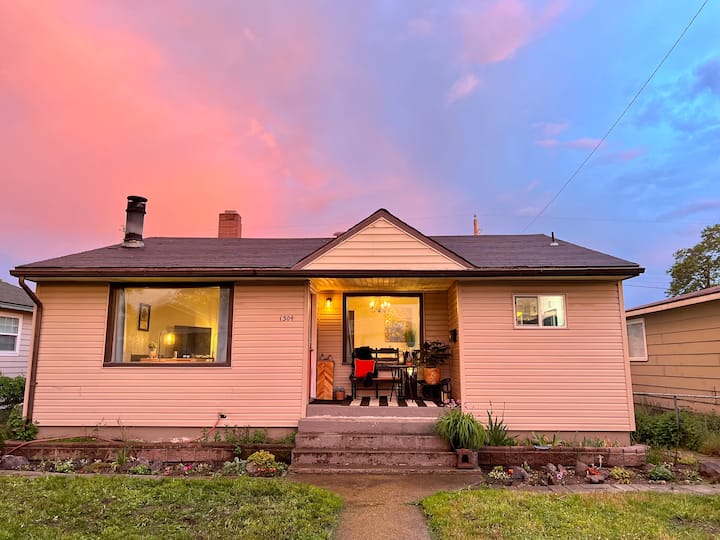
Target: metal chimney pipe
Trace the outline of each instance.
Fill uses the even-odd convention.
[[[143,236],[144,216],[146,212],[146,208],[147,198],[139,196],[127,196],[128,202],[126,212],[126,223],[124,240],[121,247],[132,248],[144,247]]]

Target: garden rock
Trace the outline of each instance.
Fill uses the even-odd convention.
[[[577,476],[581,477],[586,475],[588,469],[588,465],[585,463],[578,460],[576,463],[575,470]]]
[[[29,463],[28,459],[22,456],[9,455],[5,455],[0,458],[0,469],[5,470],[17,470],[24,469],[29,467]]]
[[[710,482],[716,483],[720,482],[720,463],[713,461],[699,461],[699,470],[700,474],[708,478]]]
[[[586,482],[593,484],[600,484],[604,483],[605,480],[605,476],[601,474],[597,474],[599,475],[587,475],[586,478]]]
[[[511,467],[511,476],[512,480],[520,480],[524,482],[528,480],[529,476],[528,472],[527,472],[522,466],[519,465]]]

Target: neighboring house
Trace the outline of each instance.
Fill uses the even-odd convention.
[[[0,375],[12,377],[26,374],[32,330],[34,304],[25,292],[18,287],[0,280]]]
[[[717,406],[720,402],[714,396],[720,397],[720,286],[681,295],[630,309],[626,313],[633,387],[634,392],[645,394],[665,394],[678,396],[679,405],[707,412],[718,412]],[[674,408],[674,397],[636,395],[636,402],[656,404],[666,408]]]
[[[271,435],[297,427],[317,389],[317,361],[332,356],[334,385],[349,387],[352,349],[361,346],[416,349],[423,340],[452,341],[452,357],[442,374],[451,379],[453,396],[482,420],[490,407],[514,432],[553,432],[570,439],[597,435],[627,443],[634,421],[629,364],[627,360],[622,281],[644,271],[636,264],[543,235],[426,236],[382,208],[336,237],[281,239],[241,238],[141,238],[146,199],[129,196],[125,242],[116,245],[16,267],[11,274],[37,283],[37,294],[44,308],[25,413],[40,424],[41,437],[116,429],[145,440],[194,437],[223,417],[222,424],[269,429]],[[240,229],[236,212],[220,214],[220,236],[233,235]],[[407,344],[410,328],[417,334],[417,344]]]

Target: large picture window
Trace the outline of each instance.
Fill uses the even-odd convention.
[[[0,355],[5,354],[17,354],[19,349],[19,342],[21,326],[21,318],[13,316],[0,315]]]
[[[514,297],[515,317],[515,327],[566,327],[565,303],[564,296],[560,295],[518,295]]]
[[[366,346],[373,348],[398,348],[401,352],[419,349],[422,337],[421,314],[421,296],[417,294],[376,294],[372,295],[348,294],[344,297],[345,361],[350,362],[354,348]]]
[[[165,286],[113,287],[110,317],[111,325],[110,340],[106,355],[106,364],[224,364],[229,364],[228,345],[229,341],[231,302],[231,286],[227,285],[211,286]]]

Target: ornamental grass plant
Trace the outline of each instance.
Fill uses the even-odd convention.
[[[468,449],[477,450],[483,445],[485,438],[485,431],[481,423],[476,420],[472,413],[465,413],[459,408],[449,410],[438,419],[434,427],[436,433],[454,449],[464,448]]]

